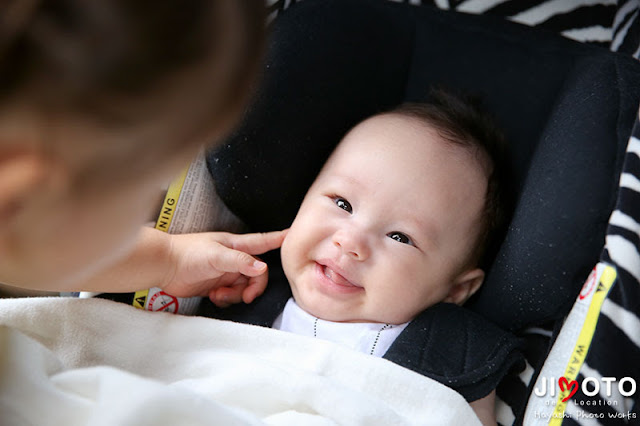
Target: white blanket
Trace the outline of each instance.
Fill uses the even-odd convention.
[[[369,356],[326,342],[275,330],[203,318],[175,316],[167,313],[149,313],[121,304],[95,299],[32,298],[0,300],[0,424],[6,425],[218,425],[253,424],[329,425],[480,424],[462,396],[442,385],[382,359]]]

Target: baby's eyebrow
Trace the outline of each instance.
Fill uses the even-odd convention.
[[[359,179],[355,177],[342,174],[333,174],[329,176],[331,182],[342,183],[344,183],[355,186],[363,186],[363,184]]]
[[[423,219],[420,219],[412,215],[405,219],[409,226],[409,230],[413,232],[419,233],[413,236],[413,237],[419,240],[417,241],[426,247],[424,248],[429,248],[433,249],[439,246],[440,233],[435,225]]]

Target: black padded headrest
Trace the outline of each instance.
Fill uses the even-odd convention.
[[[431,85],[441,85],[480,94],[508,138],[519,198],[509,232],[488,273],[486,283],[468,307],[510,330],[558,318],[566,313],[602,249],[607,221],[613,207],[621,162],[640,99],[640,64],[630,58],[488,16],[472,16],[381,0],[306,0],[285,11],[275,21],[260,87],[243,123],[223,147],[208,155],[208,163],[222,200],[255,231],[288,228],[305,193],[329,154],[347,130],[364,118],[405,101],[425,101]]]

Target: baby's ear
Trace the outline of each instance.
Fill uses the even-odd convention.
[[[444,300],[444,302],[453,303],[461,305],[469,299],[480,287],[483,282],[485,275],[484,270],[477,268],[476,269],[470,270],[463,273],[455,280],[447,296]]]

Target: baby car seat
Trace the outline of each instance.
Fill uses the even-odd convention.
[[[473,16],[381,0],[306,0],[288,9],[274,21],[261,81],[252,104],[236,132],[219,149],[208,154],[208,164],[223,202],[255,232],[288,228],[305,193],[331,151],[348,129],[364,118],[406,101],[424,101],[431,86],[439,85],[479,94],[510,142],[510,156],[518,197],[511,224],[479,294],[466,306],[503,328],[525,337],[528,363],[525,373],[505,379],[498,389],[501,424],[522,424],[535,381],[551,344],[592,269],[599,262],[603,250],[610,216],[624,190],[618,189],[626,149],[640,101],[640,64],[631,58],[489,16]],[[593,348],[618,344],[628,337],[611,335],[607,341],[596,332],[588,355],[602,358],[600,375],[640,378],[638,339],[627,354],[602,353]],[[623,291],[626,302],[619,302],[637,322],[640,290],[632,274],[618,268],[618,281],[624,278],[635,283],[627,291],[619,281],[609,297]],[[632,251],[640,237],[628,231]],[[626,166],[640,172],[638,157]],[[639,199],[635,192],[626,194],[633,204]]]

